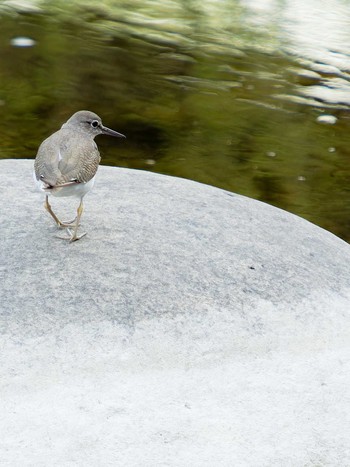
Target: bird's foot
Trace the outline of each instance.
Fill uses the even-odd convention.
[[[55,235],[55,238],[58,238],[64,240],[70,240],[71,236],[65,236]]]
[[[76,221],[76,218],[70,221],[61,221],[57,222],[57,227],[60,229],[75,228],[76,226],[76,224],[72,224]]]
[[[71,243],[75,241],[79,240],[84,237],[87,233],[86,232],[78,236],[76,235],[72,236],[69,240],[69,243]]]
[[[78,236],[75,231],[73,234],[68,227],[67,230],[70,234],[71,236],[69,240],[69,243],[71,243],[80,239],[86,235],[86,232],[81,234],[81,235]]]
[[[69,235],[70,236],[62,236],[56,235],[55,237],[60,239],[67,240],[71,243],[80,239],[86,235],[86,233],[82,233],[81,235],[78,235],[71,230],[71,227],[76,227],[74,226],[70,226],[66,228],[66,229]]]

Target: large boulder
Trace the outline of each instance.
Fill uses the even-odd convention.
[[[86,197],[81,229],[89,234],[74,244],[55,237],[59,232],[43,208],[43,195],[34,191],[31,160],[1,160],[0,165],[0,346],[0,425],[1,429],[0,458],[8,466],[259,466],[341,466],[350,464],[350,351],[350,246],[334,235],[298,217],[255,200],[187,180],[128,169],[100,167],[95,188]],[[63,217],[73,217],[79,200],[52,198],[52,207]]]

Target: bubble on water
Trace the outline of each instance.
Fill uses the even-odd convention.
[[[36,41],[28,37],[14,37],[16,38],[12,38],[10,42],[12,46],[17,47],[34,47],[32,46],[36,45]]]
[[[331,125],[336,123],[338,118],[332,115],[321,115],[316,118],[317,122],[327,124],[331,124]]]

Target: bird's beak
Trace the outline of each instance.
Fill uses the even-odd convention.
[[[126,136],[120,133],[102,125],[101,124],[101,129],[103,134],[109,135],[115,137],[119,137],[126,138]]]

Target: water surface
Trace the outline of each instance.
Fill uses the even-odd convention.
[[[79,2],[47,1],[0,1],[0,66],[1,158],[34,158],[40,142],[77,110],[90,109],[101,115],[105,124],[127,135],[127,142],[116,145],[114,140],[102,137],[98,141],[104,164],[143,169],[192,179],[265,201],[302,216],[348,240],[350,221],[349,107],[350,95],[350,2],[345,0],[274,0],[208,0],[201,2],[195,0]]]

